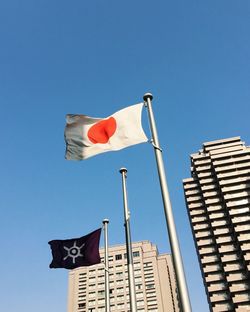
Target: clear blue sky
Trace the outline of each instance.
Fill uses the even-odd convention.
[[[160,252],[170,252],[153,150],[150,144],[142,144],[117,152],[103,154],[81,162],[71,162],[64,159],[65,146],[63,134],[66,113],[81,113],[96,117],[105,117],[126,106],[141,102],[144,93],[151,91],[154,95],[153,107],[164,157],[173,209],[183,257],[193,312],[209,312],[187,215],[181,180],[190,176],[189,155],[201,148],[202,142],[239,135],[250,146],[249,118],[250,104],[250,0],[233,0],[122,1],[8,0],[0,3],[0,105],[1,109],[0,198],[1,215],[0,222],[1,252],[0,263],[1,283],[0,290],[1,311],[19,312],[66,312],[68,272],[64,270],[48,270],[51,259],[48,241],[52,239],[78,237],[99,227],[104,218],[110,218],[109,236],[111,244],[124,243],[123,214],[120,167],[125,166],[129,170],[127,180],[131,218],[132,237],[134,241],[149,240],[157,244]],[[143,121],[145,131],[150,135],[145,111]]]

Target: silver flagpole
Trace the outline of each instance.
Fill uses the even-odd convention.
[[[124,222],[126,237],[127,261],[128,269],[129,288],[130,302],[130,311],[133,312],[137,312],[136,299],[135,287],[134,276],[133,257],[132,250],[131,238],[130,225],[130,214],[128,208],[127,194],[126,185],[127,170],[126,168],[122,168],[121,167],[120,172],[122,175],[123,200],[124,204],[124,216],[125,224]]]
[[[109,268],[108,249],[108,225],[109,221],[108,219],[104,219],[103,221],[104,229],[104,245],[105,255],[104,259],[105,265],[105,312],[110,312],[110,299],[109,280]]]
[[[143,98],[147,107],[148,111],[149,118],[152,136],[152,144],[154,148],[157,165],[158,172],[160,183],[163,202],[165,215],[169,237],[173,260],[173,264],[175,269],[176,276],[180,302],[183,312],[192,312],[191,307],[185,276],[179,244],[172,210],[168,189],[165,172],[162,155],[162,151],[159,143],[155,121],[152,108],[151,101],[153,98],[152,94],[146,93]]]

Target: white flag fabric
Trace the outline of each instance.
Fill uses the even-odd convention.
[[[142,108],[143,108],[144,103],[133,105],[123,109],[106,118],[94,118],[84,115],[77,115],[67,114],[66,119],[65,137],[66,145],[66,153],[65,158],[68,160],[82,160],[103,152],[119,150],[130,146],[148,141],[148,140],[142,128],[141,121]]]

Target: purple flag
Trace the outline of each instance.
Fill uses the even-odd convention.
[[[59,268],[72,269],[83,266],[88,266],[100,263],[99,246],[100,237],[101,233],[101,228],[100,228],[83,237],[63,240],[53,240],[48,243],[51,248],[53,259],[50,265],[50,268]]]

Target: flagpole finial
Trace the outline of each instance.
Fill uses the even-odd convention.
[[[105,219],[102,221],[104,225],[105,224],[107,223],[108,224],[109,223],[109,219]]]
[[[150,93],[145,93],[143,97],[143,100],[146,101],[147,101],[148,97],[151,101],[153,99],[153,95]]]
[[[122,174],[123,173],[127,174],[125,173],[127,173],[127,169],[123,167],[118,171]]]

